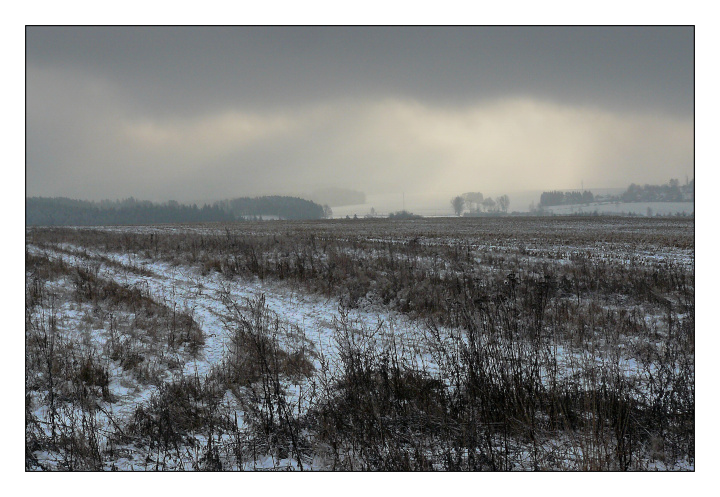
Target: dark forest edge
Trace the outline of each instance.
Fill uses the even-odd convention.
[[[195,204],[185,205],[172,200],[164,203],[137,200],[132,197],[118,201],[105,200],[98,202],[79,200],[61,197],[26,197],[26,226],[61,226],[65,225],[86,226],[211,222],[229,222],[251,220],[264,216],[270,216],[290,220],[301,220],[322,219],[328,216],[330,209],[314,202],[294,197],[280,196],[265,196],[253,198],[245,197],[221,201],[199,207]]]
[[[593,202],[679,202],[694,201],[694,178],[690,180],[686,179],[685,185],[681,185],[678,179],[671,179],[667,184],[659,185],[646,184],[642,186],[633,183],[629,185],[626,191],[619,195],[594,195],[589,191],[547,191],[542,193],[540,203],[542,207],[565,205],[586,204]]]

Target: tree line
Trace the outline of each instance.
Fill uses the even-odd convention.
[[[233,222],[254,219],[260,216],[275,216],[281,219],[320,219],[327,216],[327,209],[313,202],[299,198],[278,196],[246,197],[220,201],[199,207],[195,204],[185,205],[172,200],[164,203],[137,200],[132,197],[117,201],[104,200],[97,202],[58,197],[34,197],[26,198],[26,225],[47,226],[80,226],[158,224],[214,222]]]
[[[642,186],[632,183],[624,193],[620,197],[621,202],[671,202],[694,201],[694,177],[691,181],[686,181],[685,185],[680,185],[679,180],[675,179],[671,179],[668,183],[661,185],[652,185],[646,184]]]
[[[619,195],[594,195],[589,191],[546,191],[541,194],[540,207],[546,207],[564,205],[586,204],[597,201],[608,202],[622,202],[626,203],[639,202],[675,202],[694,201],[694,179],[688,181],[683,185],[676,179],[671,179],[668,183],[660,185],[640,185],[633,183],[629,185],[625,192]]]
[[[507,213],[510,205],[510,198],[506,195],[502,195],[495,198],[489,197],[484,197],[481,192],[467,192],[451,199],[451,204],[456,215],[460,216],[467,210],[469,215],[479,215],[482,213],[496,214],[503,213]]]
[[[230,213],[240,220],[252,216],[269,215],[288,220],[297,220],[320,219],[331,216],[333,212],[326,206],[322,206],[314,202],[296,197],[282,196],[264,196],[254,198],[244,197],[221,201],[214,203],[226,212]]]
[[[594,195],[589,191],[585,191],[581,192],[577,191],[564,192],[560,191],[546,191],[541,194],[540,205],[544,207],[563,205],[586,204],[595,201]]]

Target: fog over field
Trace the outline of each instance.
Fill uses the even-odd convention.
[[[370,194],[435,198],[417,208],[433,209],[433,202],[470,190],[494,195],[532,190],[627,187],[631,182],[657,184],[694,175],[693,27],[83,27],[30,27],[26,30],[27,56],[27,196],[61,196],[90,200],[134,198],[156,201],[206,202],[239,196],[300,193],[328,187],[350,188]]]

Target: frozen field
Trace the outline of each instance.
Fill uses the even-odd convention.
[[[271,221],[230,225],[28,229],[26,236],[26,467],[30,469],[157,470],[320,469],[446,469],[685,470],[694,468],[694,224],[692,220],[591,218],[481,218],[404,221],[370,220],[306,222]]]

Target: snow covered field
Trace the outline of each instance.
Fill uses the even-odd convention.
[[[28,469],[160,470],[327,469],[694,469],[694,245],[692,221],[586,221],[457,219],[445,221],[284,223],[278,221],[227,226],[118,227],[103,229],[28,229],[26,248],[26,465]]]
[[[151,298],[163,302],[166,306],[188,312],[203,330],[205,342],[199,354],[180,365],[181,369],[161,375],[160,379],[168,381],[175,375],[207,377],[222,361],[231,345],[231,338],[225,322],[228,312],[225,301],[244,302],[263,297],[267,310],[281,320],[284,329],[295,329],[303,334],[311,347],[331,356],[336,355],[333,350],[333,323],[341,318],[341,305],[337,299],[320,297],[301,293],[279,284],[255,279],[248,281],[227,281],[218,273],[203,276],[196,268],[175,266],[167,263],[140,258],[132,254],[96,254],[119,265],[100,264],[98,276],[128,287],[140,289]],[[156,385],[144,385],[123,372],[121,368],[109,362],[111,379],[109,386],[110,395],[115,399],[108,407],[114,422],[129,422],[137,404],[145,402],[157,391]],[[397,312],[382,310],[375,312],[356,310],[349,314],[351,320],[384,332],[411,333],[418,327]],[[31,245],[27,249],[30,254],[53,258],[71,266],[81,266],[95,261],[95,252],[65,244],[59,246],[63,251],[41,250]],[[94,311],[87,306],[66,303],[57,310],[57,318],[63,328],[71,335],[83,329],[83,320]],[[108,339],[102,331],[92,335],[97,346],[102,347]],[[117,468],[122,470],[144,468],[143,464],[137,465],[128,460]],[[71,283],[66,280],[58,280],[53,286],[59,293]],[[35,414],[42,417],[44,410],[41,406]],[[272,465],[272,458],[267,458],[263,463]],[[316,358],[314,367],[321,367]],[[263,468],[262,464],[254,463],[253,466]],[[136,268],[142,268],[141,275]]]

